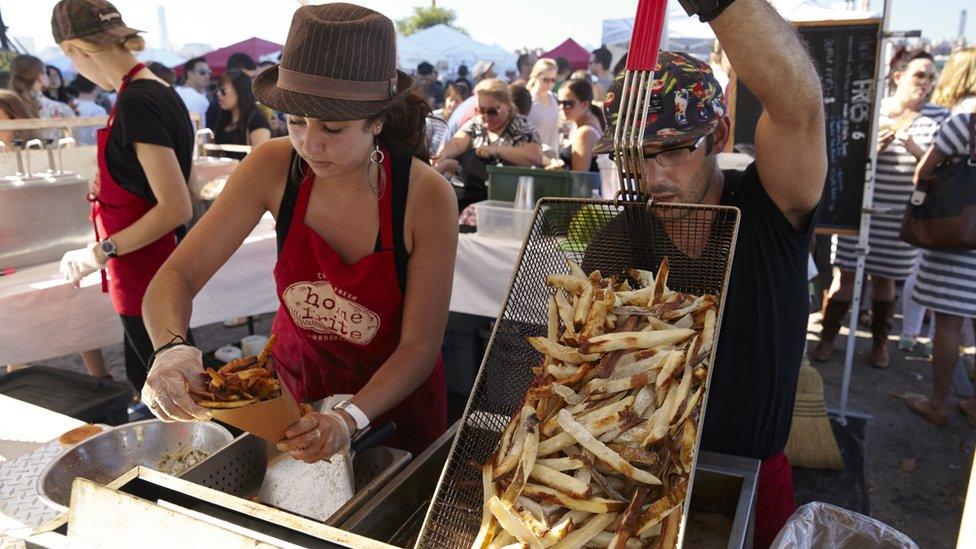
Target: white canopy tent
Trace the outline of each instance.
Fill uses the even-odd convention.
[[[502,74],[507,70],[514,70],[516,58],[515,54],[506,50],[500,46],[481,43],[462,33],[443,24],[439,24],[417,32],[409,36],[398,38],[398,62],[404,71],[413,71],[420,62],[425,61],[451,73],[455,72],[459,65],[464,64],[471,68],[479,61],[494,62],[496,73]]]
[[[661,46],[674,51],[685,51],[706,60],[712,43],[715,38],[710,26],[698,21],[697,17],[689,17],[679,4],[669,6],[667,22],[667,44]],[[843,7],[843,3],[830,5],[825,5],[815,0],[770,0],[776,9],[789,21],[847,20],[879,17],[878,13],[869,11],[849,10]],[[602,42],[616,54],[625,52],[633,29],[633,18],[604,20]]]
[[[185,58],[169,51],[153,48],[148,48],[136,54],[139,60],[145,63],[156,61],[168,67],[179,65],[185,62]],[[77,75],[77,71],[69,59],[62,53],[51,58],[44,60],[45,64],[57,67],[62,73],[67,84]]]

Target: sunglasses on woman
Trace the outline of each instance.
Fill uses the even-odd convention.
[[[561,108],[566,109],[570,109],[574,108],[577,104],[577,101],[573,100],[559,100],[558,103]]]
[[[920,71],[912,74],[913,79],[918,82],[927,81],[934,82],[936,79],[936,74]]]
[[[552,77],[541,77],[539,80],[545,83],[549,84],[553,84],[556,82],[556,78]]]
[[[499,115],[500,111],[498,108],[483,108],[479,106],[478,108],[478,112],[483,115],[488,116],[494,117]]]

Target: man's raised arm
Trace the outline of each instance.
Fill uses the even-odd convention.
[[[758,97],[764,108],[756,129],[755,141],[757,170],[766,192],[795,227],[799,227],[820,199],[827,171],[824,113],[821,84],[811,59],[793,27],[779,15],[767,0],[736,0],[710,22],[737,76]]]

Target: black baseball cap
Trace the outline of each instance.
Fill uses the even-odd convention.
[[[79,38],[99,44],[110,44],[119,42],[144,31],[133,29],[125,25],[119,12],[111,2],[103,0],[61,0],[54,8],[52,18],[52,32],[56,43],[61,43],[67,40]]]

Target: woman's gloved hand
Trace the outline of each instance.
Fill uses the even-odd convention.
[[[80,281],[88,275],[104,267],[104,263],[100,261],[95,252],[95,248],[99,243],[93,242],[84,248],[72,250],[65,253],[61,259],[59,269],[62,276],[76,287],[80,286]]]
[[[165,349],[157,354],[153,362],[145,385],[142,391],[142,399],[156,417],[166,422],[181,421],[206,421],[212,418],[210,411],[196,403],[190,394],[190,390],[205,391],[206,387],[200,375],[204,371],[202,361],[202,351],[190,345],[179,345]]]
[[[351,434],[350,429],[345,419],[335,411],[330,410],[324,413],[309,411],[286,431],[285,438],[277,444],[277,448],[284,452],[289,452],[294,459],[310,463],[331,459],[334,455],[349,452],[351,441]]]

